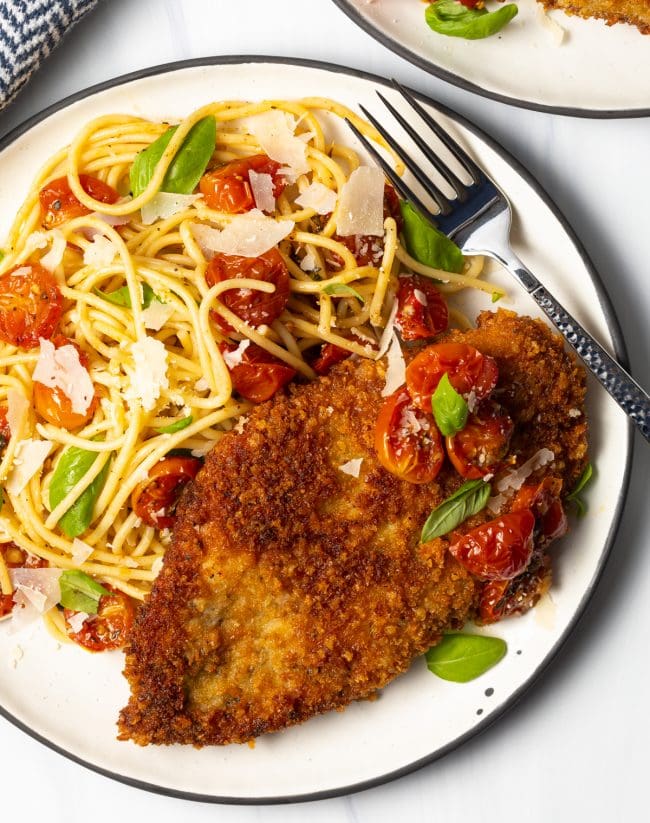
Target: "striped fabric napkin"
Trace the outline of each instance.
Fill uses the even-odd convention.
[[[9,103],[41,63],[57,45],[65,34],[82,16],[96,5],[99,0],[0,0],[0,110]]]

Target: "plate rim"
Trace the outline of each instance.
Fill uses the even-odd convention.
[[[615,109],[595,109],[572,106],[550,105],[527,100],[493,91],[469,80],[422,57],[385,33],[365,17],[347,0],[331,0],[335,5],[366,33],[382,45],[417,67],[443,80],[464,90],[495,101],[527,110],[587,119],[624,119],[650,117],[650,107]]]
[[[415,771],[439,759],[485,731],[520,701],[556,659],[583,616],[601,579],[612,552],[629,486],[633,457],[634,426],[628,420],[626,465],[611,524],[591,583],[583,594],[569,623],[540,664],[524,682],[485,719],[434,752],[393,771],[349,785],[301,794],[264,797],[248,797],[205,794],[166,787],[121,774],[88,761],[47,738],[12,714],[0,703],[0,715],[28,736],[71,761],[105,777],[156,794],[204,803],[260,806],[315,801],[352,794],[385,784]],[[98,93],[134,81],[190,68],[257,63],[276,64],[310,68],[351,76],[389,87],[391,81],[379,75],[335,63],[309,59],[262,55],[218,55],[167,62],[120,75],[85,88],[63,98],[29,117],[0,138],[0,152],[47,117],[79,101]],[[553,213],[578,253],[592,281],[611,336],[615,355],[622,365],[628,366],[627,348],[620,323],[601,277],[582,243],[558,206],[533,175],[501,144],[455,110],[438,102],[430,96],[411,89],[422,102],[429,103],[476,135],[504,159],[521,176]]]

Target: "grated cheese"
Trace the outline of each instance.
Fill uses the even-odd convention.
[[[152,337],[147,336],[131,344],[130,348],[134,364],[134,371],[131,376],[130,385],[125,393],[127,400],[139,400],[144,410],[149,411],[153,409],[162,389],[169,389],[169,383],[167,375],[167,350],[162,342]]]
[[[324,215],[333,212],[336,206],[337,198],[336,192],[319,182],[314,181],[295,199],[295,203],[303,207],[313,209],[318,215]]]
[[[512,470],[504,477],[499,480],[496,484],[497,491],[502,492],[512,489],[516,490],[520,489],[526,479],[535,471],[550,463],[554,460],[554,453],[550,450],[546,448],[542,448],[535,453],[531,458],[519,467]]]
[[[276,220],[263,214],[260,210],[254,209],[246,213],[234,216],[231,221],[222,231],[200,224],[192,224],[192,231],[203,251],[210,256],[216,252],[253,258],[258,257],[273,248],[293,231],[295,224],[290,220]]]
[[[387,360],[386,381],[381,393],[383,397],[393,394],[397,389],[405,383],[405,376],[406,366],[397,334],[393,330],[392,340],[387,352]]]
[[[147,308],[144,309],[142,313],[143,320],[146,328],[151,330],[158,331],[165,325],[174,313],[175,310],[173,305],[169,303],[165,303],[158,300],[154,299]]]
[[[339,199],[339,206],[337,214],[337,231],[342,236],[348,236],[358,234],[377,236],[383,236],[383,221],[384,176],[381,170],[375,167],[362,166],[354,170],[341,189]]]
[[[269,173],[258,173],[251,169],[249,171],[249,179],[255,202],[256,208],[265,212],[273,212],[275,209],[275,202],[273,178]]]
[[[61,262],[67,245],[67,241],[60,230],[54,229],[49,233],[49,237],[53,240],[49,251],[39,261],[42,266],[51,272],[54,272]]]
[[[358,478],[360,474],[360,471],[363,460],[363,458],[356,458],[348,461],[342,465],[338,466],[338,470],[353,477]]]
[[[83,257],[85,265],[92,266],[99,269],[110,266],[118,252],[117,248],[113,242],[98,232],[93,237],[93,241],[85,248]]]
[[[77,633],[80,632],[86,620],[89,616],[89,614],[81,611],[75,613],[66,619],[73,633]]]
[[[395,299],[391,308],[387,322],[379,341],[379,347],[375,359],[379,359],[385,355],[393,338],[394,334],[395,321],[398,308],[398,301]]]
[[[71,402],[73,412],[84,415],[88,410],[94,398],[94,387],[87,369],[81,364],[78,351],[75,346],[67,344],[57,348],[48,340],[40,338],[40,353],[32,376],[33,380],[51,388],[59,388]]]
[[[29,438],[17,442],[16,453],[13,467],[7,478],[5,485],[6,490],[12,495],[20,494],[34,475],[42,466],[49,453],[53,442],[46,440],[36,440]]]
[[[225,363],[229,370],[231,370],[241,364],[244,353],[250,344],[250,339],[245,339],[239,342],[238,348],[233,351],[224,351],[222,355]]]
[[[311,251],[308,251],[304,256],[300,263],[300,267],[302,271],[309,272],[314,272],[317,268],[317,259]]]

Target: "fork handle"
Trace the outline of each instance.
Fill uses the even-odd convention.
[[[646,440],[650,441],[650,397],[636,382],[604,349],[564,308],[541,284],[529,292],[533,298],[554,324],[603,386],[624,411],[635,423]]]

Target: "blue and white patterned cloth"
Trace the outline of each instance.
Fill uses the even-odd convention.
[[[41,63],[58,44],[67,31],[87,12],[97,4],[98,0],[0,0],[0,110],[9,103]]]

